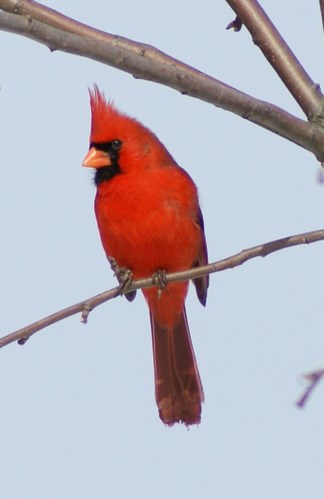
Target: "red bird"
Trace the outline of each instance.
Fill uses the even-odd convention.
[[[186,172],[179,166],[156,136],[137,120],[122,113],[107,101],[96,85],[90,93],[92,120],[89,150],[82,165],[96,169],[94,179],[97,190],[95,201],[95,212],[102,243],[107,256],[114,258],[119,267],[129,269],[134,279],[151,277],[155,273],[181,271],[207,263],[207,252],[202,214],[199,205],[196,186]],[[198,424],[201,419],[201,405],[204,400],[203,389],[190,336],[186,314],[185,303],[189,282],[167,283],[166,288],[161,290],[158,286],[142,290],[150,312],[154,360],[155,382],[155,394],[160,417],[164,423],[171,426],[177,422],[187,425]],[[208,277],[194,279],[198,300],[205,306],[208,286]],[[131,300],[136,296],[134,292],[124,296]]]

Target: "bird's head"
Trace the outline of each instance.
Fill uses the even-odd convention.
[[[94,168],[96,169],[95,181],[97,185],[106,180],[108,180],[117,174],[135,171],[139,168],[150,168],[161,162],[167,162],[170,157],[163,145],[151,131],[135,119],[128,116],[119,111],[110,101],[106,101],[104,94],[100,92],[97,86],[94,86],[94,90],[90,90],[90,102],[92,118],[89,150],[83,162],[83,166]]]

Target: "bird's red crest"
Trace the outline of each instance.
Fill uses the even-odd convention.
[[[106,142],[109,136],[110,136],[114,133],[111,129],[111,124],[116,122],[116,119],[120,121],[121,116],[119,112],[115,109],[112,102],[107,102],[103,93],[102,94],[96,85],[95,85],[93,90],[89,90],[90,96],[90,103],[92,116],[91,133],[91,142]]]
[[[102,93],[95,84],[94,89],[90,91],[90,102],[92,118],[90,142],[105,142],[116,139],[122,139],[126,137],[137,135],[140,133],[145,135],[147,130],[144,126],[135,119],[128,116],[116,109],[112,101],[107,101],[103,93]]]

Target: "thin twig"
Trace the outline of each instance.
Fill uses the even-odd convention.
[[[323,31],[324,29],[324,0],[319,0],[321,15],[322,19]]]
[[[304,378],[309,384],[300,398],[296,403],[297,408],[304,408],[310,396],[316,387],[319,383],[324,377],[324,369],[320,369],[315,371],[308,373],[303,376]]]
[[[252,97],[173,58],[151,46],[99,31],[81,24],[39,4],[29,1],[15,2],[11,0],[0,0],[0,9],[8,9],[10,5],[12,11],[20,10],[24,6],[24,11],[29,17],[0,11],[0,29],[22,35],[33,39],[51,48],[83,56],[109,65],[132,74],[136,78],[140,78],[166,85],[187,95],[197,98],[234,113],[279,135],[295,143],[313,153],[320,162],[324,161],[324,129],[315,123],[311,124],[294,116],[273,104]],[[37,19],[44,19],[45,23],[34,19],[27,8],[37,5]],[[49,25],[50,21],[56,26],[63,25],[63,31]]]
[[[236,18],[231,22],[227,25],[226,29],[228,30],[232,29],[236,32],[239,32],[241,29],[243,24],[241,20],[237,15]]]
[[[276,28],[260,5],[256,0],[227,0],[227,2],[233,9],[239,18],[251,33],[254,43],[257,44],[269,62],[273,67],[285,85],[303,110],[310,121],[315,121],[324,126],[324,97],[320,90],[319,85],[316,85],[307,73]]]
[[[258,257],[264,257],[271,253],[287,248],[303,244],[308,244],[324,240],[324,229],[319,230],[287,237],[267,243],[243,250],[241,252],[230,257],[204,266],[191,269],[187,271],[168,274],[166,276],[166,282],[172,282],[187,281],[198,277],[236,267],[251,259]],[[0,348],[5,346],[15,341],[23,344],[35,333],[53,324],[78,313],[82,312],[81,321],[86,322],[89,312],[101,304],[116,297],[120,294],[119,288],[114,288],[52,314],[36,322],[5,336],[0,339]],[[150,287],[155,284],[154,278],[150,278],[133,281],[127,292],[129,292],[146,287]]]

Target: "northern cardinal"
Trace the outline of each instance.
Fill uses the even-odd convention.
[[[207,263],[207,252],[202,214],[199,205],[196,187],[188,174],[178,165],[164,146],[152,132],[138,121],[120,112],[111,102],[107,102],[103,93],[95,86],[90,95],[92,118],[89,150],[82,165],[96,169],[94,179],[97,190],[95,201],[95,212],[102,243],[107,256],[114,259],[119,266],[130,270],[134,279],[150,277],[156,273],[181,271]],[[155,382],[155,394],[160,417],[165,424],[171,426],[178,422],[187,425],[198,424],[201,419],[201,405],[204,400],[203,389],[190,336],[186,314],[185,303],[189,282],[168,283],[164,289],[158,286],[142,290],[149,308],[153,346]],[[193,280],[199,300],[205,306],[209,281],[207,276]],[[129,296],[131,300],[134,296],[134,292]]]

